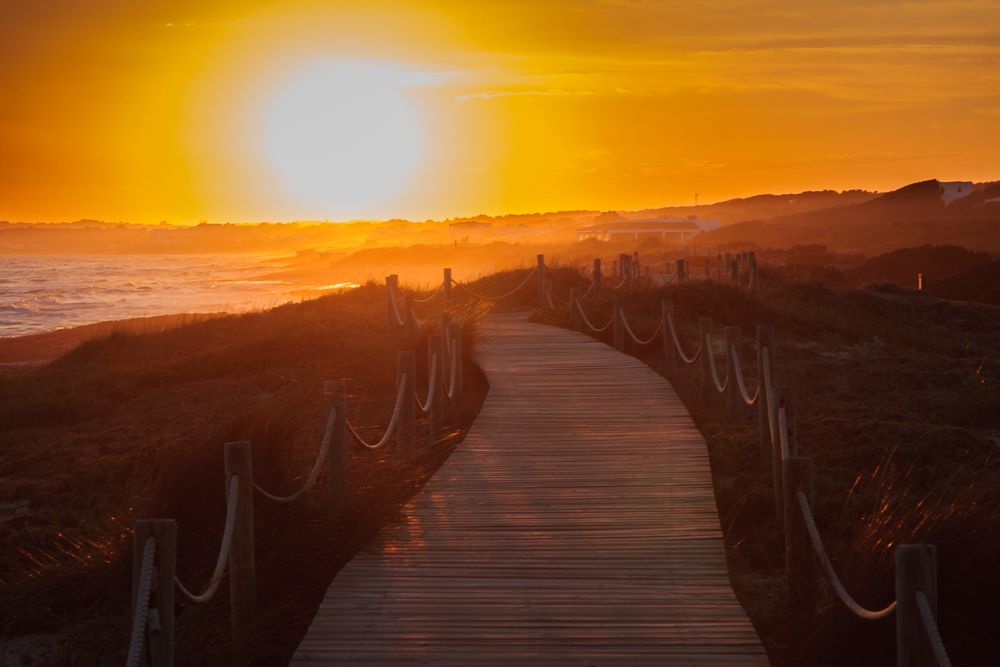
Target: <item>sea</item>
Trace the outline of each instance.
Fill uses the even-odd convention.
[[[177,313],[237,312],[274,306],[301,298],[304,286],[268,276],[283,269],[283,261],[277,257],[214,255],[101,256],[0,256],[0,337],[20,336],[104,321]]]

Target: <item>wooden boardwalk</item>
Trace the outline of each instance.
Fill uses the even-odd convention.
[[[291,664],[339,663],[461,665],[529,663],[546,664],[766,665],[767,660],[759,639],[730,587],[705,442],[670,385],[647,366],[581,334],[526,322],[523,315],[490,315],[485,321],[477,357],[490,382],[490,393],[468,437],[405,510],[404,523],[387,529],[337,575]]]

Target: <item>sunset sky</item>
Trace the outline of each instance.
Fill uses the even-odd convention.
[[[0,220],[234,221],[452,216],[571,209],[622,209],[708,201],[758,193],[827,188],[888,189],[924,179],[1000,180],[1000,3],[990,0],[942,2],[792,1],[495,0],[418,2],[170,1],[0,0]]]

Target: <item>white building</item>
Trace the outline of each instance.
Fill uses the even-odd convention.
[[[973,182],[939,182],[939,187],[942,201],[946,206],[955,201],[971,194],[973,190]]]

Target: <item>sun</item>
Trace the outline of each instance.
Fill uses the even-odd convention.
[[[271,95],[264,115],[263,146],[267,164],[287,194],[301,206],[325,217],[363,215],[372,210],[383,209],[387,201],[401,194],[423,161],[426,145],[420,114],[409,90],[418,79],[414,74],[394,65],[376,61],[336,59],[312,64],[284,80]]]

